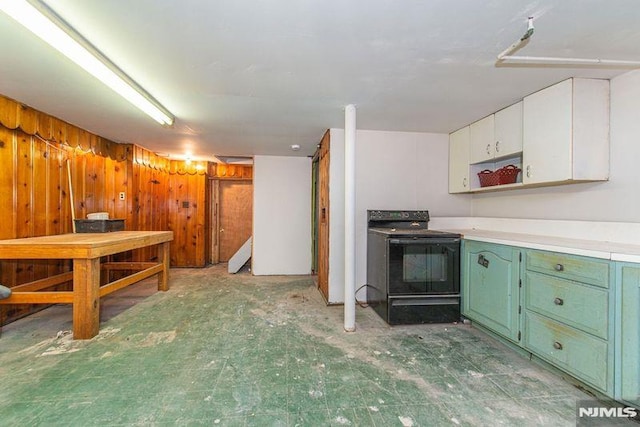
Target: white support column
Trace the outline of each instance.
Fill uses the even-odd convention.
[[[345,223],[344,228],[345,250],[345,270],[344,287],[345,291],[344,300],[344,329],[348,332],[354,332],[356,328],[355,321],[355,219],[355,154],[356,132],[356,110],[354,104],[350,104],[345,107]]]

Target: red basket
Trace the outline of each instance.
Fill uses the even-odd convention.
[[[492,171],[487,169],[482,171],[477,174],[480,182],[480,187],[485,187],[499,185],[499,178],[497,172]]]
[[[498,176],[498,184],[500,185],[507,184],[511,184],[516,182],[518,175],[521,169],[513,165],[508,165],[499,169],[495,172]]]
[[[495,171],[488,170],[484,170],[478,173],[478,177],[480,182],[480,187],[486,187],[498,185],[509,184],[515,183],[518,175],[521,169],[513,165],[508,165]]]

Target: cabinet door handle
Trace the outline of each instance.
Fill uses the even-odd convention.
[[[554,267],[555,270],[559,272],[565,271],[564,270],[564,266],[561,264],[556,264]]]
[[[484,257],[484,255],[480,254],[478,257],[477,263],[482,266],[486,268],[488,268],[489,264],[489,260]]]
[[[496,141],[495,146],[495,151],[498,152],[500,151],[499,147],[500,145],[500,141]]]
[[[488,144],[487,143],[486,150],[487,155],[491,155],[491,146],[492,145]]]
[[[563,349],[563,345],[559,342],[557,342],[557,341],[553,343],[553,347],[558,350],[562,350]]]
[[[467,178],[465,177],[462,182],[464,188],[465,187],[466,189],[467,185]]]
[[[561,298],[556,297],[554,300],[554,304],[560,306],[562,306],[564,304],[564,300]]]
[[[531,177],[531,167],[532,166],[528,165],[526,167],[526,175],[527,177]]]

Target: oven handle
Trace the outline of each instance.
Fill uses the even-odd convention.
[[[457,238],[437,238],[421,237],[423,238],[399,239],[389,239],[389,243],[393,244],[414,245],[437,244],[446,244],[459,243],[461,239]]]

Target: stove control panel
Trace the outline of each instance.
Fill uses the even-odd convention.
[[[429,214],[427,210],[421,211],[409,211],[401,210],[403,211],[379,210],[367,210],[368,221],[413,221],[420,222],[429,221]]]

